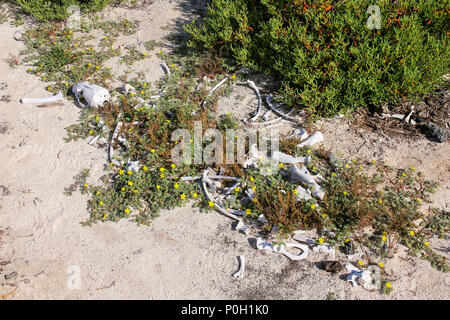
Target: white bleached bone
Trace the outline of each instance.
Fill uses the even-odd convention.
[[[171,72],[169,68],[166,63],[163,63],[159,65],[164,69],[166,75],[170,77],[171,76]]]
[[[99,139],[100,135],[98,135],[96,136],[89,141],[88,144],[91,145],[92,145]]]
[[[235,273],[233,275],[234,278],[243,278],[245,267],[245,257],[243,256],[239,256],[240,264],[239,270]]]
[[[309,136],[308,132],[304,129],[303,128],[301,129],[296,129],[287,137],[290,138],[297,137],[302,141],[308,138]]]
[[[258,119],[261,109],[261,96],[259,91],[254,82],[250,80],[247,80],[247,82],[252,88],[255,92],[257,96],[258,102],[257,110],[255,116],[254,116],[251,118],[250,119],[251,122],[253,122],[257,119]]]
[[[220,81],[217,85],[212,88],[208,94],[207,97],[211,96],[215,90],[216,90],[224,83],[228,80],[228,77],[225,77],[224,79]],[[206,97],[205,100],[202,102],[202,106],[203,108],[206,103]]]
[[[292,260],[299,260],[304,259],[307,257],[309,249],[307,245],[305,245],[294,243],[285,243],[285,245],[274,245],[270,242],[261,238],[257,238],[257,248],[260,250],[272,251],[273,252],[280,253],[286,256]],[[292,254],[285,249],[285,248],[289,248],[287,247],[294,247],[299,249],[303,252],[301,254],[297,255]]]
[[[291,166],[290,171],[290,179],[291,183],[303,183],[307,185],[311,188],[311,193],[313,197],[317,198],[322,200],[324,196],[324,193],[320,186],[319,186],[309,172],[305,167],[299,168],[295,166]]]
[[[247,154],[247,159],[244,161],[243,166],[245,168],[249,167],[253,167],[258,168],[257,163],[259,160],[264,161],[267,159],[266,155],[262,152],[259,151],[256,144],[252,144],[254,145],[250,146],[248,156]]]
[[[202,175],[202,179],[201,182],[203,190],[207,199],[212,202],[213,206],[221,213],[230,218],[235,220],[240,221],[240,218],[237,217],[232,214],[223,208],[223,207],[216,203],[215,199],[212,197],[208,191],[206,184],[206,180],[210,169],[208,168],[206,169],[205,169]]]
[[[263,214],[260,214],[258,217],[258,221],[262,223],[267,223],[268,221]]]
[[[120,120],[117,124],[112,136],[109,148],[109,161],[117,165],[120,164],[117,160],[113,159],[114,155],[114,151],[113,144],[114,140],[117,138],[118,134],[119,131],[123,124]],[[118,119],[121,117],[122,113],[119,113],[118,118]]]
[[[266,95],[266,100],[267,104],[269,107],[273,112],[281,117],[285,118],[285,119],[297,122],[299,120],[297,119],[289,116],[289,115],[282,112],[278,110],[278,108],[273,105],[273,97],[270,93],[267,97]]]
[[[236,227],[236,229],[239,233],[239,231],[245,233],[243,234],[248,234],[250,230],[250,228],[245,225],[242,221],[243,220],[239,221]]]
[[[128,161],[127,166],[127,170],[133,171],[135,172],[139,172],[140,166],[140,162],[138,161]]]
[[[307,139],[297,145],[297,147],[300,147],[311,146],[320,142],[324,141],[324,138],[322,132],[318,131],[316,131]]]
[[[105,88],[94,84],[90,84],[87,82],[82,82],[72,87],[72,90],[79,105],[84,108],[89,107],[97,107],[101,106],[111,98],[109,91]],[[81,96],[86,100],[87,104],[83,104],[80,100]]]
[[[59,92],[59,93],[51,97],[45,98],[23,98],[21,99],[21,103],[25,103],[42,104],[53,103],[57,102],[61,102],[64,100],[63,96],[61,92]]]
[[[308,189],[306,189],[301,186],[297,186],[296,191],[297,189],[297,201],[304,200],[308,201],[308,200],[312,199],[311,191]]]
[[[370,270],[366,270],[362,271],[356,267],[351,264],[347,264],[346,269],[350,272],[347,276],[347,281],[351,282],[354,287],[358,284],[362,285],[365,289],[369,290],[373,290],[377,289],[377,287],[373,282],[372,275],[371,277],[372,272]]]
[[[275,160],[282,163],[292,164],[299,163],[308,163],[311,159],[311,157],[310,156],[304,157],[294,157],[290,155],[277,151],[275,151],[274,153],[273,151],[272,158]]]

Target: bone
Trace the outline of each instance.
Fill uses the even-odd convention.
[[[331,257],[331,261],[335,259],[335,255],[336,253],[335,248],[330,245],[321,244],[319,245],[313,246],[311,250],[315,253],[321,253],[329,255]]]
[[[226,77],[222,80],[215,86],[211,89],[207,96],[208,97],[213,94],[214,91],[216,90],[224,83],[228,80],[228,77]],[[206,98],[202,103],[202,106],[203,108],[206,103]]]
[[[99,139],[100,135],[98,135],[96,136],[89,141],[88,144],[91,145],[92,145]]]
[[[311,193],[313,197],[317,198],[322,200],[324,196],[324,193],[320,186],[318,185],[307,169],[303,167],[299,168],[295,166],[291,166],[290,171],[290,182],[293,183],[303,183],[311,187]]]
[[[299,147],[311,146],[320,142],[324,141],[324,139],[323,134],[319,131],[315,131],[310,137],[299,144],[296,146]]]
[[[274,153],[273,151],[272,158],[275,160],[279,162],[290,164],[301,163],[308,163],[311,159],[312,158],[308,156],[306,157],[294,157],[290,155],[277,151],[275,151]]]
[[[245,233],[243,234],[248,234],[250,230],[250,228],[246,226],[245,225],[242,221],[243,220],[239,221],[236,227],[236,229],[239,233],[239,231]]]
[[[164,69],[166,75],[170,77],[171,76],[171,72],[169,68],[166,63],[163,63],[159,65]]]
[[[106,102],[111,98],[109,91],[105,88],[94,84],[89,84],[89,82],[83,82],[77,84],[72,87],[72,92],[73,92],[78,103],[80,107],[84,108],[89,107],[98,107],[102,105]],[[87,104],[83,104],[80,100],[81,96],[86,100]]]
[[[263,214],[260,214],[258,217],[258,221],[265,224],[265,223],[269,222],[268,221]]]
[[[270,93],[270,95],[266,96],[266,100],[267,104],[272,111],[276,114],[286,119],[296,122],[299,120],[297,119],[289,116],[289,115],[282,112],[277,109],[273,104],[273,97]]]
[[[109,158],[110,162],[117,164],[120,164],[117,160],[113,159],[114,155],[113,141],[117,138],[118,133],[123,124],[120,120],[117,124],[112,136],[109,148]],[[119,119],[122,115],[120,112],[117,118]]]
[[[309,249],[307,245],[305,245],[294,243],[285,243],[285,245],[279,246],[280,245],[275,246],[270,242],[261,238],[257,238],[257,248],[260,250],[272,251],[273,252],[280,253],[292,260],[299,260],[304,259],[307,257]],[[292,254],[284,249],[289,247],[294,247],[299,249],[303,252],[301,254],[297,255]]]
[[[253,122],[258,119],[261,109],[261,96],[259,91],[254,82],[250,80],[247,80],[247,82],[252,88],[255,92],[257,96],[258,101],[258,105],[256,115],[251,118],[250,119],[251,122]]]
[[[292,138],[297,136],[300,140],[301,141],[302,141],[308,138],[309,135],[305,129],[295,129],[288,138]]]
[[[208,175],[210,169],[208,168],[206,169],[205,169],[203,173],[201,182],[204,193],[208,200],[212,202],[214,206],[219,212],[228,217],[237,221],[240,221],[240,218],[237,217],[230,213],[221,206],[220,205],[216,203],[215,199],[212,197],[208,191],[206,184],[206,179]]]
[[[297,186],[296,191],[297,189],[297,201],[303,200],[307,201],[311,199],[312,199],[311,192],[310,190],[306,189],[301,186]]]
[[[63,96],[61,92],[59,92],[59,93],[51,97],[45,98],[23,98],[21,99],[21,103],[44,104],[48,104],[57,102],[61,102],[64,100]]]
[[[354,287],[358,284],[362,285],[365,289],[369,290],[373,290],[378,289],[376,285],[372,283],[373,280],[371,276],[371,272],[370,270],[366,270],[362,271],[356,267],[351,264],[347,264],[346,269],[350,272],[347,276],[347,281],[351,282]]]
[[[243,278],[245,269],[245,257],[243,256],[239,256],[240,264],[239,270],[235,273],[234,272],[233,277],[239,279]]]

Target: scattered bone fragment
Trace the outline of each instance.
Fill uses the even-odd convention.
[[[312,199],[311,191],[308,189],[306,189],[301,186],[297,186],[296,188],[297,192],[297,201],[299,201],[303,200],[307,201],[311,199]]]
[[[92,145],[99,139],[100,135],[98,135],[94,137],[87,143],[90,145]]]
[[[116,138],[117,140],[118,133],[123,124],[120,120],[117,124],[112,136],[109,148],[109,161],[116,164],[116,165],[121,164],[116,160],[114,158],[114,152],[113,143]],[[120,113],[117,118],[120,119],[122,115],[122,113]]]
[[[273,151],[272,158],[275,160],[279,162],[289,164],[302,163],[306,163],[310,162],[311,158],[310,156],[304,157],[294,157],[290,155],[277,151],[275,151],[274,153]]]
[[[40,104],[48,104],[53,103],[60,102],[64,101],[64,98],[61,92],[59,92],[59,93],[51,97],[45,98],[23,98],[21,99],[21,103],[25,103]]]
[[[272,111],[279,116],[291,121],[298,122],[298,119],[295,118],[290,116],[289,115],[282,112],[276,107],[273,104],[273,97],[270,93],[267,97],[266,95],[266,100],[267,104]]]
[[[211,96],[215,90],[216,90],[224,83],[228,80],[228,77],[225,77],[224,79],[220,81],[217,85],[212,88],[208,94],[207,97]],[[206,97],[205,99],[202,103],[202,107],[204,107],[206,103]]]
[[[299,260],[304,259],[307,257],[309,249],[307,245],[305,245],[294,243],[285,243],[285,245],[274,245],[270,242],[261,238],[257,238],[257,246],[258,250],[264,250],[283,254],[284,255],[292,260]],[[302,252],[301,254],[297,255],[292,254],[285,249],[289,247],[299,248]]]
[[[235,273],[234,272],[233,277],[239,279],[243,278],[245,269],[245,257],[243,256],[239,256],[240,264],[239,270]]]
[[[248,234],[250,230],[250,228],[245,225],[242,220],[240,220],[237,225],[236,228],[237,231],[240,232],[238,231],[245,233],[243,234]]]
[[[311,193],[313,197],[317,198],[322,200],[324,196],[324,193],[320,186],[319,186],[309,172],[305,167],[299,168],[296,166],[291,166],[290,171],[290,182],[293,183],[303,183],[307,185],[311,188]]]
[[[252,122],[256,121],[259,117],[259,116],[261,109],[261,96],[259,91],[254,82],[250,80],[247,80],[247,82],[252,88],[255,92],[257,96],[258,102],[258,104],[256,114],[249,120]]]
[[[287,137],[290,138],[296,137],[299,138],[301,142],[302,141],[308,138],[309,136],[308,132],[304,129],[303,128],[301,129],[296,129]]]
[[[300,147],[311,146],[320,142],[324,141],[324,138],[322,132],[318,131],[316,131],[308,138],[296,146]]]

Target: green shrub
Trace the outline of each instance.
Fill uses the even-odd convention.
[[[4,2],[10,2],[18,5],[27,13],[41,21],[50,20],[58,20],[66,18],[70,15],[67,11],[67,8],[72,5],[77,5],[81,10],[83,12],[97,11],[102,9],[109,3],[113,2],[115,0],[51,0],[53,1],[45,0],[4,0]]]
[[[327,116],[362,106],[375,105],[383,101],[423,94],[431,90],[443,74],[449,73],[449,52],[447,28],[448,24],[448,11],[444,0],[393,1],[383,0],[352,0],[342,1],[308,0],[213,0],[201,25],[192,22],[184,28],[192,35],[188,45],[201,49],[209,49],[233,59],[237,64],[254,68],[260,71],[277,76],[282,85],[279,91],[284,101],[299,107],[306,107],[315,115]],[[373,13],[366,13],[369,5],[378,5],[381,13],[381,29],[369,29],[366,25]]]

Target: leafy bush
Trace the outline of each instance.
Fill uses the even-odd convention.
[[[209,49],[234,59],[238,64],[277,76],[282,84],[279,91],[284,101],[299,107],[307,107],[312,114],[326,116],[363,106],[374,105],[386,100],[406,97],[427,92],[437,83],[442,75],[449,72],[449,49],[447,35],[448,13],[445,0],[426,0],[413,1],[363,0],[333,1],[327,0],[212,0],[202,25],[190,24],[184,28],[192,35],[188,45],[201,49]],[[380,7],[381,29],[366,27],[373,17],[373,12],[367,12],[369,6],[375,4]]]
[[[109,3],[113,2],[115,0],[54,0],[50,1],[46,0],[3,0],[3,2],[10,2],[19,5],[25,12],[42,21],[49,20],[63,19],[71,15],[67,12],[67,8],[72,5],[79,6],[82,12],[95,11],[101,10]]]

